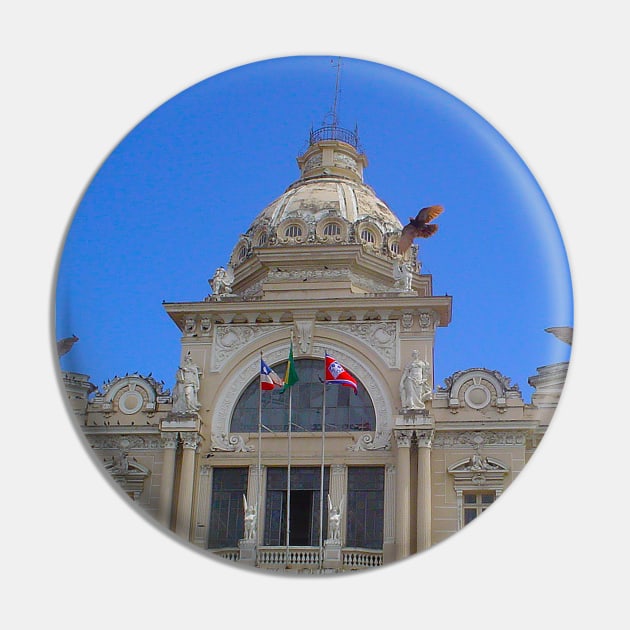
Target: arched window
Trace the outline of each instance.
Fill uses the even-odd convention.
[[[287,227],[285,231],[285,236],[287,237],[294,238],[302,235],[302,230],[300,226],[295,224],[292,224]]]
[[[390,249],[394,254],[398,254],[399,252],[399,246],[397,242],[390,244]]]
[[[262,246],[266,245],[267,241],[267,235],[266,233],[262,233],[259,238],[258,241],[258,246],[262,247]]]
[[[244,245],[239,249],[238,256],[239,261],[240,261],[244,260],[247,254],[247,247]]]
[[[292,400],[292,432],[318,432],[322,430],[323,393],[324,359],[296,359],[295,365],[299,380],[293,387]],[[370,397],[364,386],[358,381],[358,392],[356,396],[351,388],[335,384],[326,385],[326,431],[370,431],[375,430],[376,421],[374,408]],[[257,377],[245,390],[239,399],[233,411],[230,428],[230,432],[258,432],[259,379]],[[276,391],[262,393],[262,423],[266,431],[286,432],[288,425],[289,394]],[[272,368],[281,378],[285,375],[286,361]]]
[[[339,224],[335,223],[329,223],[324,226],[323,234],[327,236],[336,236],[341,234],[341,228]]]
[[[370,230],[366,228],[364,228],[361,232],[360,236],[362,241],[368,243],[374,243],[375,241],[375,237],[374,233]]]

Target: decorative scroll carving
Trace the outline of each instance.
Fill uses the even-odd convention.
[[[215,434],[212,434],[211,439],[211,450],[215,451],[238,452],[250,452],[254,450],[254,447],[245,443],[244,439],[238,435],[234,435],[228,436],[224,434],[219,435]]]
[[[242,348],[256,339],[272,333],[276,330],[271,324],[263,325],[232,324],[230,325],[215,325],[215,342],[213,346],[211,371],[215,372],[220,371],[228,360]]]
[[[377,350],[380,356],[384,358],[388,367],[394,368],[398,367],[399,361],[398,326],[396,321],[372,321],[370,322],[325,323],[319,324],[324,328],[340,331],[357,339],[369,347]]]

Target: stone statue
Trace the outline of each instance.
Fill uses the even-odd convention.
[[[472,471],[491,470],[495,470],[499,468],[497,465],[492,463],[488,461],[487,457],[482,458],[477,450],[471,457],[467,466],[466,467],[467,469]]]
[[[342,498],[338,507],[333,505],[330,495],[328,495],[328,504],[329,508],[328,515],[328,540],[341,541],[341,527],[343,503],[344,501]]]
[[[210,282],[213,294],[219,300],[222,296],[231,295],[232,291],[232,284],[234,281],[234,276],[232,268],[228,265],[227,269],[221,266],[216,270],[214,275]]]
[[[425,401],[431,398],[432,394],[427,377],[429,364],[419,358],[418,351],[414,350],[412,353],[412,360],[405,368],[402,375],[400,385],[400,393],[402,408],[412,410],[417,409],[421,410],[426,408]]]
[[[393,275],[399,288],[400,288],[404,291],[411,291],[412,287],[413,271],[410,263],[403,263],[399,264],[394,264]]]
[[[198,393],[200,385],[200,368],[193,362],[189,351],[184,361],[184,365],[179,367],[176,374],[176,383],[173,392],[173,413],[182,414],[197,413],[201,406],[198,401]]]
[[[244,511],[244,538],[247,540],[256,540],[257,520],[257,508],[256,504],[252,505],[248,505],[247,500],[245,495],[243,495]]]

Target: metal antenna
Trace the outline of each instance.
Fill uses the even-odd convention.
[[[338,57],[336,65],[337,69],[336,80],[335,93],[333,105],[332,116],[332,125],[336,127],[338,122],[337,113],[340,89],[340,81],[341,67],[342,63],[341,61],[341,57]]]

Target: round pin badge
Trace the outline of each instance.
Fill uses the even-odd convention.
[[[236,68],[191,86],[153,111],[118,144],[94,176],[78,206],[63,247],[56,285],[56,340],[60,372],[70,417],[99,469],[125,501],[147,515],[147,520],[211,558],[268,574],[332,575],[378,569],[430,549],[472,523],[481,528],[542,441],[559,401],[567,373],[573,333],[571,278],[563,241],[549,204],[526,164],[498,131],[462,101],[427,81],[391,67],[352,58],[309,56],[271,59]]]

